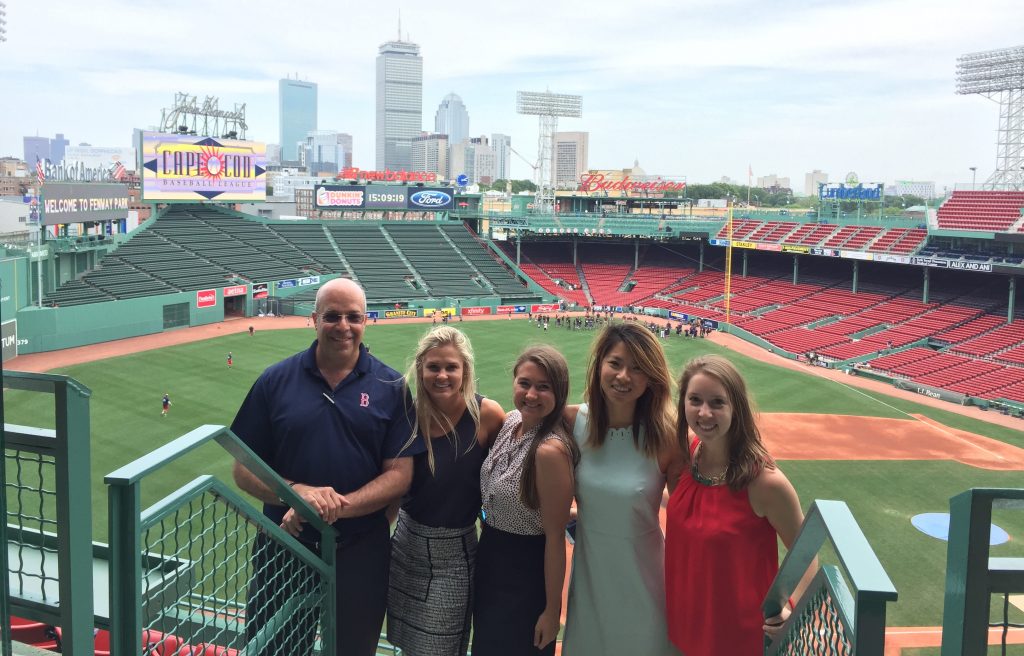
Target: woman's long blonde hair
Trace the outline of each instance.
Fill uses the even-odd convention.
[[[429,469],[433,475],[435,468],[435,463],[430,434],[432,426],[439,426],[449,434],[453,433],[459,418],[450,418],[436,406],[423,384],[423,369],[427,353],[433,349],[448,346],[454,346],[462,361],[461,395],[473,421],[474,435],[479,431],[480,421],[480,407],[476,400],[473,350],[469,339],[460,330],[443,324],[430,330],[419,340],[413,359],[405,375],[405,384],[412,392],[416,420],[408,445],[414,441],[417,434],[421,435],[425,444]]]

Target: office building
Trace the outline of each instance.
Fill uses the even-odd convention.
[[[341,168],[351,168],[353,160],[353,138],[351,134],[345,133],[338,133],[338,143],[343,147],[343,160],[341,164]]]
[[[400,34],[398,40],[386,42],[379,47],[376,76],[376,146],[375,161],[377,170],[409,170],[412,164],[412,140],[422,132],[422,58],[417,44],[401,40]]]
[[[450,144],[458,144],[465,140],[469,137],[469,115],[461,98],[456,93],[449,93],[441,102],[435,114],[435,133],[448,135]]]
[[[588,170],[588,154],[589,132],[554,132],[553,137],[554,165],[552,172],[552,183],[556,189],[576,189],[579,184],[581,174]]]
[[[305,143],[306,135],[317,130],[318,87],[316,83],[295,79],[288,78],[279,80],[279,142],[281,146],[280,159],[282,166],[295,166],[301,160],[300,143]]]
[[[309,174],[313,176],[322,175],[335,175],[343,168],[346,158],[345,154],[344,141],[338,132],[329,130],[317,130],[307,134],[304,146],[304,165]]]
[[[268,166],[280,166],[280,160],[281,148],[279,144],[269,143],[266,146],[266,155]]]
[[[914,196],[926,199],[932,199],[936,198],[934,181],[919,181],[897,180],[894,185],[885,187],[885,196]]]
[[[50,156],[50,141],[47,137],[27,136],[23,138],[23,148],[24,160],[28,166],[34,168],[37,161],[45,162]]]
[[[450,179],[448,164],[449,142],[448,136],[444,134],[423,133],[412,141],[412,170],[434,173],[442,180]]]
[[[452,180],[464,173],[468,178],[470,184],[491,184],[496,180],[495,173],[495,155],[486,136],[482,136],[465,140],[459,144],[451,145],[450,150],[449,171]]]
[[[779,176],[773,173],[766,176],[758,177],[756,187],[763,189],[790,189],[790,178]]]
[[[66,139],[62,133],[57,133],[54,139],[50,140],[50,145],[49,158],[52,163],[58,164],[64,161],[66,149],[70,142]]]
[[[511,179],[511,136],[498,133],[491,134],[491,148],[494,152],[495,168],[494,174],[496,180],[507,180]]]
[[[815,169],[811,172],[805,174],[804,196],[818,196],[819,184],[828,184],[828,174],[820,170]]]

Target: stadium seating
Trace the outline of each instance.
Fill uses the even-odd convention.
[[[537,298],[501,264],[460,224],[442,225],[434,223],[390,223],[353,221],[268,223],[215,206],[184,204],[167,207],[149,228],[140,231],[78,279],[68,281],[44,298],[50,305],[71,305],[221,287],[243,281],[260,282],[287,279],[314,274],[340,274],[355,277],[366,289],[370,301],[431,297],[500,295],[512,302]]]
[[[532,298],[533,296],[508,268],[493,255],[489,247],[481,241],[463,224],[440,224],[438,228],[461,252],[475,269],[483,275],[494,289],[505,300]]]
[[[467,265],[451,242],[432,224],[416,225],[390,226],[384,223],[381,228],[388,235],[408,261],[409,265],[417,272],[432,295],[436,297],[465,297],[493,295],[494,291],[487,281],[475,274],[466,276]]]
[[[1022,217],[1021,212],[1024,207],[1024,192],[1016,191],[954,191],[950,198],[937,211],[937,220],[939,229],[994,232],[1007,232],[1020,222]]]
[[[1017,320],[1010,324],[1005,324],[991,331],[958,344],[950,349],[954,352],[968,355],[979,356],[988,355],[1014,347],[1024,342],[1024,320]]]

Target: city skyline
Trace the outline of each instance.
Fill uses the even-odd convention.
[[[815,168],[838,180],[853,170],[865,181],[933,180],[938,188],[971,181],[970,166],[977,166],[979,179],[994,168],[998,105],[977,96],[954,96],[955,58],[969,52],[1020,45],[1024,6],[1003,0],[926,2],[774,3],[739,0],[723,3],[698,2],[679,7],[642,1],[629,12],[644,23],[643,37],[622,37],[617,5],[598,3],[579,8],[527,2],[438,20],[431,10],[402,6],[403,37],[419,44],[424,62],[423,95],[425,121],[446,93],[457,92],[474,117],[473,134],[510,134],[517,150],[530,160],[536,158],[536,122],[514,113],[515,90],[542,89],[585,96],[585,118],[562,121],[560,130],[590,132],[590,168],[628,168],[636,158],[648,173],[686,177],[692,182],[711,182],[726,176],[739,181],[772,173],[798,181]],[[277,81],[295,71],[320,86],[319,128],[351,133],[357,145],[353,165],[371,169],[374,162],[374,59],[380,44],[395,37],[399,3],[385,2],[371,9],[337,11],[346,21],[345,38],[334,44],[332,20],[305,21],[302,32],[281,35],[278,23],[253,18],[276,6],[259,0],[244,15],[233,6],[209,6],[186,0],[172,7],[140,7],[122,0],[101,0],[88,7],[62,0],[52,3],[7,3],[7,43],[1,44],[0,155],[21,155],[23,136],[65,134],[73,145],[128,146],[132,128],[154,126],[176,91],[221,97],[222,104],[247,103],[250,139],[278,142]],[[200,15],[207,25],[246,35],[238,56],[210,59],[202,49],[177,49]],[[551,23],[559,39],[533,38],[538,13]],[[531,178],[529,166],[513,157],[512,177]],[[33,37],[44,24],[49,37],[45,48],[34,47]],[[257,56],[240,56],[245,47]]]

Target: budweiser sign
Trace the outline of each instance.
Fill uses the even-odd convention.
[[[607,180],[605,174],[599,173],[588,173],[582,175],[579,190],[585,192],[608,191],[637,192],[652,192],[683,191],[686,186],[686,182],[674,182],[663,180],[648,181],[640,182],[631,180],[628,175],[619,180]]]
[[[436,182],[438,178],[436,173],[417,171],[398,170],[394,171],[388,169],[383,171],[363,170],[356,167],[349,167],[341,170],[335,179],[346,179],[372,181],[379,181],[405,183],[410,182]]]

